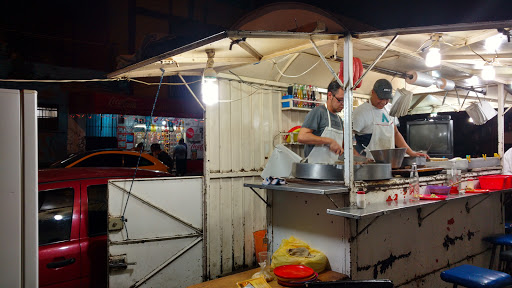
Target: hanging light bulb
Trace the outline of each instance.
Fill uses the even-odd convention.
[[[207,62],[207,66],[203,72],[202,83],[202,99],[205,105],[212,105],[218,103],[219,99],[218,88],[217,74],[213,68],[214,61],[213,58],[215,54],[215,50],[211,49],[207,49],[206,51],[208,58]]]
[[[487,51],[492,53],[493,52],[497,51],[498,49],[501,45],[504,39],[505,41],[506,37],[506,36],[500,33],[500,34],[495,35],[486,39],[485,42],[484,47]]]
[[[474,75],[472,77],[465,80],[468,85],[473,86],[477,86],[479,83],[480,82],[478,77]]]
[[[427,54],[425,59],[425,63],[427,67],[432,67],[439,66],[441,63],[441,58],[440,49],[435,47],[430,47],[429,50],[428,54]]]
[[[495,78],[495,70],[493,66],[491,65],[487,65],[483,67],[482,71],[481,76],[483,80],[494,80]]]

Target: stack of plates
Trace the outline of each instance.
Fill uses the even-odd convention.
[[[318,278],[318,274],[314,270],[309,267],[301,265],[284,265],[275,268],[273,272],[276,275],[278,284],[287,287],[302,287],[305,283],[313,281]]]

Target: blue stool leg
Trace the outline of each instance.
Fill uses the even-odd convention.
[[[492,268],[494,262],[496,249],[496,244],[493,244],[492,247],[491,257],[489,267],[489,269],[493,269]]]

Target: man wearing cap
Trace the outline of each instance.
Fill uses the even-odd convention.
[[[392,96],[392,85],[387,79],[378,79],[375,83],[371,92],[371,96],[370,101],[361,105],[354,109],[353,114],[353,130],[355,134],[355,138],[357,143],[355,148],[357,152],[371,159],[370,153],[366,153],[366,151],[374,150],[391,149],[398,147],[401,148],[406,148],[406,153],[411,156],[421,156],[429,158],[427,154],[416,152],[410,148],[396,127],[395,123],[398,123],[398,118],[389,116],[389,108],[387,106]]]

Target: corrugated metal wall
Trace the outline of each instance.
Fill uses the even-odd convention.
[[[265,86],[261,87],[236,81],[219,80],[220,101],[218,105],[208,106],[206,113],[206,151],[207,155],[206,168],[206,190],[207,268],[207,277],[212,279],[243,267],[255,264],[253,232],[259,230],[266,229],[266,206],[249,188],[242,187],[244,182],[261,181],[260,174],[273,150],[273,138],[279,133],[280,109],[280,91]],[[256,191],[266,198],[264,190]]]

